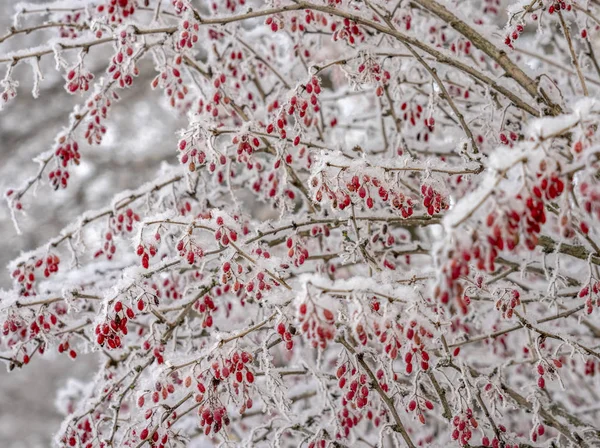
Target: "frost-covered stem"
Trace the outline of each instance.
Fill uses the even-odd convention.
[[[89,51],[90,48],[107,43],[115,41],[117,37],[107,37],[85,42],[74,43],[60,42],[56,44],[61,50],[81,49],[85,52]],[[7,62],[16,63],[22,60],[32,58],[41,58],[41,57],[55,52],[55,48],[45,48],[45,49],[33,51],[21,54],[16,54],[12,56],[0,59],[0,63]],[[177,27],[173,27],[149,29],[141,29],[134,26],[133,29],[133,34],[139,35],[158,34],[162,34],[171,35],[177,31]]]
[[[422,166],[409,166],[396,167],[380,166],[372,164],[367,164],[369,167],[378,168],[388,172],[400,172],[404,171],[425,172],[430,172],[441,173],[451,175],[480,174],[484,168],[480,165],[476,168],[471,169],[467,168],[459,169],[441,168]],[[350,169],[350,165],[343,165],[334,163],[326,162],[326,166],[337,168],[344,170]]]
[[[173,412],[186,403],[194,394],[190,392],[186,395],[175,404],[171,406],[167,406],[166,410],[160,419],[160,422],[154,426],[152,430],[148,433],[148,437],[135,446],[136,448],[140,448],[151,441],[153,436],[164,422],[173,414]]]
[[[442,386],[438,382],[433,371],[427,371],[427,375],[429,378],[439,398],[442,405],[444,411],[442,416],[449,421],[452,417],[452,413],[446,396],[446,392]]]
[[[567,42],[571,57],[571,61],[576,71],[580,81],[584,96],[589,96],[589,94],[586,83],[585,79],[581,70],[577,55],[576,54],[568,27],[564,19],[560,8],[558,8],[557,11],[563,33]]]
[[[49,22],[29,27],[19,28],[11,27],[8,33],[3,36],[0,36],[0,43],[1,43],[10,38],[20,34],[29,34],[36,31],[44,29],[60,27],[75,28],[79,30],[84,30],[89,29],[87,24],[66,23],[58,22]]]
[[[393,400],[385,392],[381,387],[374,373],[364,359],[364,354],[358,354],[354,348],[348,343],[344,337],[340,337],[338,340],[346,349],[350,353],[354,355],[357,361],[368,375],[371,380],[371,385],[377,392],[392,415],[395,424],[392,428],[401,435],[408,447],[416,448],[404,426],[397,411]]]
[[[272,64],[270,64],[268,60],[263,57],[251,46],[241,38],[230,33],[229,31],[225,30],[227,34],[235,38],[237,42],[238,42],[255,57],[255,58],[263,63],[282,83],[286,89],[290,90],[293,88],[290,84],[276,68],[274,68]]]
[[[376,222],[386,222],[390,224],[399,223],[404,227],[408,227],[413,226],[418,227],[438,224],[442,221],[436,216],[422,215],[423,216],[412,216],[407,218],[397,217],[357,216],[345,219],[341,218],[335,218],[311,219],[299,222],[292,222],[291,224],[278,227],[274,229],[266,231],[257,231],[257,236],[251,238],[244,242],[245,245],[258,241],[269,235],[274,235],[283,231],[297,228],[322,224],[329,224],[333,226],[337,226],[348,223],[351,218],[357,221]]]
[[[148,366],[154,361],[151,357],[146,363],[136,369],[134,369],[136,372],[132,380],[126,388],[120,393],[116,404],[113,406],[114,410],[114,414],[112,427],[110,436],[108,440],[108,445],[111,447],[118,428],[118,419],[120,412],[122,403],[126,396],[134,387],[138,383],[139,378]]]
[[[238,253],[241,256],[252,263],[252,264],[257,265],[256,260],[243,251],[234,243],[230,241],[230,244]],[[271,278],[279,283],[289,290],[293,290],[283,279],[266,268],[265,271]]]
[[[556,429],[577,446],[585,447],[589,446],[579,434],[570,430],[570,429],[557,420],[552,414],[540,406],[538,410],[540,415],[548,425]],[[529,412],[533,412],[533,404],[509,386],[504,381],[500,381],[500,388],[514,401],[522,408],[527,410]],[[471,376],[475,378],[483,376],[482,374],[474,368],[469,366],[468,370]],[[461,373],[462,373],[461,369],[450,361],[449,366]]]
[[[52,298],[34,301],[28,302],[15,301],[15,307],[20,308],[25,308],[40,305],[47,305],[61,301],[66,300],[62,297],[56,297]],[[83,299],[102,300],[102,298],[100,297],[88,295],[77,295],[74,291],[73,295],[75,299]]]
[[[31,178],[26,182],[25,186],[15,191],[14,195],[9,199],[12,201],[17,201],[21,199],[29,189],[39,181],[40,181],[43,174],[49,163],[56,157],[53,151],[52,153],[40,160],[40,166],[35,176]],[[79,126],[90,112],[90,110],[86,104],[83,109],[72,115],[74,119],[68,130],[63,132],[64,135],[71,135]],[[102,87],[102,93],[106,93],[116,84],[116,79],[112,79]],[[134,59],[139,60],[153,45],[146,45],[142,50],[135,55]],[[12,64],[16,64],[15,60]]]
[[[197,293],[194,300],[190,301],[186,306],[179,314],[172,323],[169,324],[167,330],[161,339],[165,342],[168,341],[173,334],[174,330],[182,324],[192,309],[195,303],[212,289],[217,284],[214,278],[212,282]]]
[[[478,79],[499,92],[509,99],[518,107],[526,111],[534,116],[540,116],[539,111],[526,103],[517,95],[500,85],[489,77],[479,72],[470,66],[450,57],[434,48],[429,46],[422,40],[407,35],[395,30],[391,30],[381,24],[350,13],[326,6],[317,5],[307,2],[301,2],[302,7],[322,11],[337,16],[347,18],[356,22],[374,29],[380,32],[394,37],[400,41],[422,50],[434,57],[438,62],[452,66]],[[532,96],[536,99],[538,95],[534,93]],[[532,84],[533,81],[527,78]],[[558,109],[555,114],[559,113]]]
[[[455,103],[437,74],[436,70],[431,67],[427,63],[408,43],[404,42],[404,44],[409,51],[429,73],[435,81],[441,91],[440,97],[446,101],[459,121],[463,130],[471,142],[472,146],[472,150],[475,154],[479,153],[478,147],[475,139],[461,112],[457,108]],[[395,29],[390,17],[377,11],[374,7],[370,7],[377,12],[380,16],[388,25],[390,29]],[[471,159],[470,155],[464,154],[470,159]]]
[[[569,66],[562,65],[548,58],[541,55],[535,53],[531,51],[519,48],[516,48],[515,51],[522,54],[529,56],[545,63],[551,66],[568,73],[572,75],[577,75],[577,72],[568,67]],[[588,76],[584,76],[585,80],[589,83],[600,86],[600,82]]]
[[[537,83],[527,75],[508,57],[505,51],[501,50],[495,45],[485,38],[477,31],[454,15],[446,8],[434,0],[414,0],[414,2],[430,12],[439,17],[450,26],[471,41],[475,47],[481,50],[500,65],[505,70],[505,75],[513,79],[522,87],[523,87],[532,98],[542,100],[549,108],[548,112],[552,115],[557,115],[563,112],[560,106],[539,95]]]
[[[234,335],[220,340],[218,345],[220,346],[224,345],[234,340],[242,338],[251,333],[262,328],[274,319],[278,314],[277,312],[274,312],[262,321]]]
[[[470,388],[475,389],[475,396],[479,405],[483,412],[488,422],[493,429],[494,433],[500,444],[500,446],[505,446],[505,443],[503,442],[501,433],[498,428],[488,409],[483,400],[481,396],[481,392],[477,386],[473,386],[469,384]]]
[[[112,216],[115,212],[123,209],[127,207],[137,200],[148,195],[158,191],[163,188],[178,182],[183,179],[183,175],[176,175],[170,179],[155,185],[149,190],[145,188],[138,192],[135,192],[119,201],[119,205],[108,207],[91,217],[87,217],[83,219],[77,230],[67,232],[55,239],[50,241],[50,245],[53,247],[57,247],[64,241],[74,237],[75,233],[79,232],[84,227],[103,217]]]
[[[302,193],[306,200],[306,204],[311,212],[313,212],[320,207],[314,204],[313,203],[306,187],[292,167],[288,164],[285,164],[285,168],[288,174],[291,178],[291,183]],[[250,118],[244,111],[243,109],[236,105],[232,99],[230,103],[236,112],[244,122],[249,122]],[[206,72],[199,67],[197,63],[189,58],[186,58],[188,64],[199,72],[203,76],[210,81],[210,78]],[[272,146],[266,137],[261,137],[261,141],[266,145],[269,153],[273,155],[277,154],[277,151]]]
[[[560,422],[550,413],[540,406],[538,412],[545,422],[547,424],[555,428],[569,440],[578,447],[589,447],[588,443],[577,433],[572,431]],[[533,404],[531,403],[524,397],[504,383],[501,383],[501,387],[504,392],[521,407],[528,410],[529,412],[533,411]]]
[[[523,322],[519,325],[515,325],[508,328],[484,335],[475,337],[461,342],[449,345],[450,348],[460,347],[469,344],[479,342],[494,338],[526,327],[526,326]],[[567,317],[584,309],[585,305],[583,304],[557,314],[536,320],[538,324],[539,324]]]
[[[479,152],[477,143],[471,131],[462,114],[455,104],[437,73],[433,68],[429,66],[423,58],[409,45],[405,44],[408,49],[421,64],[430,74],[435,81],[441,91],[440,97],[442,97],[448,104],[459,121],[463,130],[471,142],[473,153],[478,154]]]
[[[572,245],[565,243],[558,243],[550,237],[545,235],[541,235],[538,240],[537,245],[541,247],[545,253],[551,253],[556,252],[577,258],[581,260],[590,260],[594,265],[600,265],[600,255],[590,253],[585,247]]]
[[[576,341],[568,339],[562,336],[543,330],[531,323],[521,315],[518,311],[514,311],[514,314],[519,320],[522,324],[522,326],[534,331],[544,338],[549,338],[559,340],[578,348],[586,353],[595,357],[600,360],[600,353]]]
[[[270,139],[274,139],[291,143],[294,141],[292,138],[286,138],[284,139],[279,136],[255,130],[251,130],[252,135],[260,136],[262,138]],[[239,133],[241,131],[238,129],[227,129],[217,128],[211,130],[211,133],[216,136],[220,135],[235,134]],[[299,145],[303,145],[310,148],[325,149],[330,149],[325,146],[312,142],[300,140]]]

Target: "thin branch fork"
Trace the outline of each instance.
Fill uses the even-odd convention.
[[[364,359],[363,354],[358,354],[354,348],[348,343],[344,337],[340,337],[338,341],[348,352],[354,355],[356,359],[363,369],[368,375],[371,380],[372,387],[375,389],[390,412],[394,420],[395,424],[393,427],[394,431],[399,433],[409,448],[416,448],[403,424],[397,411],[393,400],[385,392],[381,387],[374,373]]]

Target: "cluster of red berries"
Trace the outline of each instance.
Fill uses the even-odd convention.
[[[490,442],[490,438],[484,435],[482,438],[482,443],[481,441],[482,446],[487,447],[496,448],[500,448],[500,442],[498,438],[494,436]],[[510,445],[512,444],[504,444],[503,446],[506,448],[519,448],[519,444]],[[506,428],[504,425],[500,424],[498,426],[499,431],[504,432],[506,432]]]
[[[219,115],[219,106],[221,102],[225,105],[228,105],[231,101],[230,97],[224,94],[223,87],[227,78],[225,74],[221,73],[222,74],[216,74],[213,80],[213,84],[216,90],[213,96],[209,102],[205,105],[203,99],[199,103],[199,107],[201,111],[204,110],[211,116],[216,119]],[[226,162],[221,159],[221,163],[223,166]],[[213,169],[211,172],[215,170]]]
[[[449,206],[447,200],[440,192],[436,190],[430,185],[421,185],[421,193],[423,197],[423,205],[426,209],[428,214],[431,216],[443,210],[447,210]]]
[[[538,439],[538,437],[542,437],[545,433],[545,427],[540,423],[539,423],[533,427],[530,436],[531,441],[535,443]]]
[[[90,81],[94,80],[94,75],[83,67],[81,63],[74,68],[69,70],[67,74],[67,81],[66,88],[69,93],[73,94],[78,91],[83,92],[87,92],[89,88]]]
[[[536,370],[538,375],[538,379],[537,384],[540,389],[544,389],[546,382],[546,376],[551,379],[557,375],[556,369],[562,368],[562,362],[558,359],[552,359],[552,364],[543,359],[537,364]]]
[[[340,29],[336,29],[333,33],[332,37],[334,41],[342,40],[346,40],[348,44],[353,45],[357,42],[361,42],[365,40],[365,35],[359,27],[357,23],[347,18],[344,18],[342,24],[343,25]]]
[[[437,284],[434,290],[434,297],[439,300],[442,304],[446,305],[450,303],[451,298],[455,299],[456,304],[465,315],[467,313],[468,303],[465,302],[463,294],[464,288],[458,280],[460,276],[467,276],[470,271],[469,265],[472,255],[470,248],[457,251],[460,252],[455,256],[451,256],[449,260],[445,263],[441,269],[441,282]],[[475,258],[480,260],[485,260],[479,246],[477,244],[472,251],[480,256]]]
[[[500,12],[501,8],[501,0],[485,0],[484,5],[483,11],[484,13],[488,13],[493,15],[497,15]]]
[[[166,448],[169,438],[167,433],[163,434],[162,439],[159,432],[160,431],[155,430],[150,438],[150,429],[145,427],[140,433],[139,440],[145,440],[150,439],[151,441],[150,446],[157,448]]]
[[[517,23],[510,34],[509,32],[506,37],[504,42],[508,47],[512,49],[513,48],[513,44],[519,37],[524,30],[524,28],[523,24],[519,23],[518,24]]]
[[[197,165],[203,165],[206,160],[206,154],[203,150],[199,150],[196,145],[195,139],[191,138],[189,139],[184,139],[180,140],[178,147],[180,151],[183,151],[180,160],[182,164],[187,165],[190,172],[195,172]]]
[[[154,257],[157,252],[157,247],[152,244],[147,245],[143,244],[139,244],[136,250],[136,254],[141,258],[141,263],[144,268],[148,269],[149,265],[149,261],[150,257]]]
[[[199,25],[196,21],[191,22],[187,19],[182,22],[182,29],[179,35],[178,41],[179,49],[192,48],[194,44],[198,41]]]
[[[203,299],[196,302],[194,306],[195,309],[202,318],[202,328],[210,328],[213,324],[213,320],[212,313],[218,310],[211,296],[206,294]]]
[[[79,165],[81,156],[79,149],[78,143],[71,138],[63,135],[58,138],[57,147],[54,153],[58,167],[56,170],[50,171],[48,177],[54,189],[58,189],[59,187],[66,188],[69,177],[69,174],[67,168],[69,164]]]
[[[101,248],[98,249],[94,254],[94,258],[98,258],[104,254],[108,260],[111,260],[116,252],[117,247],[115,243],[115,236],[123,233],[132,231],[134,222],[140,221],[139,215],[135,214],[132,209],[128,208],[124,213],[120,213],[115,217],[112,215],[108,222],[109,230],[104,233],[104,242]]]
[[[402,117],[404,122],[408,122],[413,129],[420,122],[423,111],[423,106],[413,100],[409,102],[402,102],[400,108],[403,113]],[[434,117],[428,117],[423,119],[424,127],[420,128],[416,136],[416,141],[421,141],[428,142],[429,138],[429,133],[433,131],[435,122]],[[403,149],[399,148],[398,152],[400,155],[404,153]]]
[[[285,348],[289,351],[293,350],[294,343],[292,337],[295,333],[295,329],[293,326],[289,325],[286,326],[285,322],[279,322],[276,328],[277,332],[280,336],[283,342],[285,342]]]
[[[241,264],[237,264],[236,273],[232,268],[231,262],[226,261],[223,265],[223,274],[220,281],[225,284],[225,288],[229,288],[229,284],[233,279],[233,291],[236,293],[243,291],[247,294],[253,294],[255,299],[258,300],[262,299],[264,293],[272,290],[272,286],[279,286],[279,283],[266,277],[265,272],[257,272],[254,278],[247,281],[239,276],[245,271]],[[256,253],[260,252],[259,256],[263,256],[265,258],[269,258],[271,254],[259,248],[254,252]]]
[[[110,22],[119,24],[123,22],[123,20],[129,17],[134,14],[135,10],[135,0],[107,0],[106,2],[97,6],[97,12],[102,14],[106,14],[108,19]]]
[[[249,161],[248,157],[260,146],[260,142],[258,138],[249,134],[243,134],[239,136],[237,135],[233,137],[232,142],[233,144],[237,145],[237,149],[238,161],[245,163]]]
[[[468,445],[471,438],[473,434],[472,430],[476,429],[478,426],[478,421],[474,418],[472,410],[469,408],[464,412],[459,415],[456,415],[453,419],[453,424],[454,428],[452,432],[452,440],[458,440],[462,446]]]
[[[107,71],[108,74],[112,75],[112,81],[118,81],[118,85],[122,88],[129,87],[133,84],[133,78],[139,76],[139,70],[134,61],[134,51],[133,44],[135,40],[133,35],[129,34],[125,31],[122,31],[120,35],[119,44],[119,49],[112,59]]]
[[[179,67],[182,61],[182,57],[178,54],[173,61],[173,65],[171,66],[166,65],[163,69],[152,81],[151,86],[154,90],[159,87],[163,89],[165,94],[168,99],[169,103],[172,108],[184,108],[187,106],[183,102],[188,92],[188,87],[184,84]]]
[[[510,209],[504,212],[496,211],[488,214],[486,221],[487,227],[492,229],[491,233],[487,234],[486,241],[482,240],[479,235],[474,235],[474,242],[471,247],[453,251],[454,255],[442,269],[444,282],[436,287],[435,295],[445,304],[449,302],[450,297],[454,297],[462,311],[466,313],[468,303],[464,300],[462,287],[457,281],[460,276],[466,276],[470,273],[469,263],[474,257],[477,269],[482,270],[494,271],[496,258],[500,252],[506,249],[510,251],[514,250],[522,239],[519,226],[524,226],[524,243],[529,250],[533,250],[537,244],[542,225],[546,222],[545,201],[554,200],[564,192],[565,185],[556,172],[544,174],[547,170],[547,162],[541,161],[537,182],[531,188],[531,195],[525,197],[520,194],[515,198],[525,206],[521,213],[514,209]]]
[[[87,106],[89,113],[86,118],[87,124],[87,128],[84,136],[89,145],[96,144],[100,144],[104,135],[107,131],[106,127],[102,124],[102,120],[106,120],[108,110],[112,103],[109,94],[115,102],[119,100],[118,94],[113,90],[109,90],[108,92],[95,94],[88,102]]]
[[[600,189],[590,185],[589,182],[582,182],[579,186],[579,191],[581,195],[581,202],[586,213],[590,214],[594,218],[600,220]]]
[[[171,0],[171,3],[174,9],[176,14],[180,15],[188,9],[186,3],[187,5],[187,2],[182,0]]]
[[[584,374],[587,376],[594,376],[596,371],[596,362],[594,359],[590,358],[586,360],[584,368]]]
[[[227,358],[223,359],[221,363],[215,361],[212,365],[213,377],[218,380],[223,380],[227,379],[231,376],[234,383],[243,384],[241,383],[252,384],[255,380],[254,374],[249,367],[253,360],[253,355],[245,351],[235,351]]]
[[[448,87],[448,91],[450,95],[450,96],[459,98],[461,97],[465,99],[469,99],[470,97],[470,92],[469,88],[465,88],[453,85],[449,85]],[[479,143],[482,143],[482,140],[480,140]]]
[[[391,78],[390,72],[386,70],[382,70],[381,65],[371,58],[368,58],[358,66],[358,80],[362,83],[377,83],[376,94],[380,98],[384,92],[384,88]]]
[[[295,238],[289,237],[286,242],[286,245],[288,249],[288,257],[292,259],[296,267],[303,265],[306,260],[309,256],[309,253],[305,246],[299,238]]]
[[[58,22],[65,25],[59,26],[59,37],[65,39],[74,39],[79,37],[78,26],[82,25],[83,19],[86,17],[80,12],[73,12],[75,13],[70,13],[63,16],[63,18]]]
[[[390,247],[394,245],[396,241],[395,237],[392,233],[388,231],[389,229],[386,223],[381,227],[381,231],[375,231],[371,239],[371,243],[375,244],[381,242],[384,247]],[[400,239],[405,240],[405,235],[402,235]]]
[[[124,213],[118,213],[116,217],[111,218],[110,226],[118,233],[122,233],[123,231],[130,232],[133,230],[133,226],[134,222],[139,222],[140,218],[138,214],[134,212],[131,208],[127,208]]]
[[[278,112],[273,121],[266,126],[266,131],[269,135],[277,131],[281,139],[286,139],[287,135],[286,126],[289,124],[286,116],[298,115],[298,121],[302,120],[307,128],[317,123],[308,113],[309,106],[312,106],[312,110],[316,113],[320,110],[318,96],[321,92],[320,80],[316,77],[312,77],[310,81],[304,85],[304,93],[300,95],[293,95],[290,99],[287,105],[287,109],[283,108],[279,109],[279,102],[276,100],[268,106],[269,111],[277,110]],[[300,136],[297,134],[293,140],[293,146],[298,146],[300,142]],[[291,163],[291,159],[290,161],[286,163]]]
[[[58,320],[56,315],[52,313],[47,314],[49,315],[42,314],[38,314],[37,319],[30,323],[29,329],[31,337],[35,337],[41,332],[46,333],[50,331],[52,327],[56,325]]]
[[[506,132],[501,132],[499,135],[499,139],[501,144],[511,147],[513,147],[515,141],[518,139],[518,134],[513,131],[508,131]]]
[[[63,353],[68,353],[68,354],[71,359],[75,359],[77,356],[77,352],[73,349],[70,346],[68,339],[59,344],[57,348],[58,353],[62,354]]]
[[[108,231],[104,233],[104,243],[101,249],[97,250],[94,255],[94,258],[97,258],[106,254],[107,260],[111,260],[116,251],[116,247],[112,232]]]
[[[420,120],[423,110],[421,104],[416,103],[412,102],[401,102],[400,108],[403,113],[403,119],[406,123],[407,120],[413,127],[417,125],[417,120]]]
[[[213,407],[199,407],[198,413],[200,417],[199,426],[204,428],[204,434],[208,436],[212,432],[216,434],[225,426],[229,425],[230,421],[226,408],[221,405]]]
[[[502,318],[508,319],[512,318],[514,309],[521,304],[520,298],[520,294],[518,290],[512,290],[505,294],[497,300],[495,305],[496,309],[502,313]]]
[[[42,258],[33,259],[25,263],[20,264],[12,273],[12,276],[20,286],[21,295],[26,296],[35,295],[34,285],[36,278],[35,271],[43,269],[43,275],[47,278],[52,274],[58,271],[60,262],[60,258],[54,254],[49,254]]]
[[[353,176],[351,182],[346,184],[348,191],[352,192],[356,192],[361,199],[366,199],[366,205],[368,209],[372,208],[374,204],[369,187],[370,185],[377,189],[377,194],[382,201],[386,202],[391,206],[393,210],[400,212],[403,218],[409,218],[413,213],[413,204],[412,199],[407,197],[402,193],[386,187],[378,178],[363,174],[361,182],[358,176]]]
[[[314,304],[310,301],[301,303],[298,310],[298,318],[301,330],[309,340],[312,340],[313,347],[318,347],[323,349],[327,346],[327,342],[333,339],[335,333],[334,318],[333,312],[327,308],[323,308],[320,312]]]
[[[430,411],[434,409],[433,403],[430,401],[418,396],[416,396],[410,400],[407,407],[407,411],[415,414],[422,425],[425,423],[425,419],[424,412],[426,410],[430,410]]]
[[[25,320],[19,316],[13,315],[9,315],[2,325],[2,336],[10,336],[6,342],[5,346],[11,348],[19,345],[19,352],[22,352],[21,363],[28,364],[30,360],[30,356],[28,354],[26,345],[18,343],[28,341],[34,339],[42,330],[45,334],[57,323],[57,318],[53,313],[47,317],[41,314],[29,324],[29,332]],[[45,348],[45,343],[38,344],[38,352],[43,355]]]
[[[253,190],[257,193],[264,191],[267,198],[276,198],[280,185],[282,185],[281,179],[285,174],[277,171],[276,169],[280,167],[280,159],[275,162],[275,170],[269,172],[265,172],[263,175],[259,175],[252,186]],[[289,189],[285,189],[284,192],[285,196],[292,200],[295,198],[295,193]],[[259,162],[256,162],[256,167],[259,172],[261,170],[261,166]]]
[[[153,404],[157,404],[162,399],[163,401],[167,400],[169,396],[175,392],[175,385],[171,382],[167,382],[164,384],[157,380],[154,387],[154,391],[148,393]],[[147,395],[143,394],[138,397],[137,404],[141,409],[144,405],[146,400],[146,396]]]
[[[453,53],[458,54],[462,54],[468,56],[471,54],[471,49],[472,45],[471,41],[463,39],[464,38],[460,38],[450,44],[450,49]]]
[[[594,283],[584,287],[579,291],[578,296],[582,298],[586,297],[586,310],[587,314],[591,314],[593,311],[594,304],[596,307],[600,307],[600,281],[592,282]]]
[[[308,445],[308,448],[326,448],[328,445],[328,441],[324,439],[317,439],[319,440],[315,440],[311,441]]]
[[[228,246],[230,242],[236,242],[238,236],[236,231],[225,226],[223,218],[219,216],[216,219],[216,223],[218,227],[215,233],[215,238],[220,244],[224,246]]]
[[[279,286],[279,283],[274,281],[268,282],[264,272],[257,272],[255,279],[248,281],[245,287],[245,291],[249,294],[254,292],[254,296],[258,301],[263,297],[263,293],[270,291],[272,289],[272,285]],[[236,288],[234,283],[234,291],[237,292]]]
[[[0,95],[0,99],[5,104],[16,97],[17,92],[18,82],[10,78],[6,78],[8,79],[4,79],[3,85],[4,89]]]
[[[114,317],[102,324],[98,324],[95,329],[96,340],[99,345],[103,346],[106,341],[109,349],[116,349],[121,347],[121,338],[119,334],[120,333],[124,336],[128,334],[127,322],[135,317],[134,311],[129,307],[124,308],[121,300],[114,303]]]
[[[187,236],[178,241],[176,248],[178,250],[180,257],[185,258],[190,265],[194,264],[196,258],[200,258],[204,257],[204,251],[189,235],[185,235]]]
[[[313,24],[313,25],[326,27],[328,24],[328,20],[325,14],[306,9],[304,12],[304,23],[295,16],[291,17],[291,24],[292,22],[291,31],[294,32],[298,31],[303,34],[307,29],[307,26]]]
[[[354,402],[357,408],[362,409],[368,404],[369,388],[367,385],[367,375],[364,373],[360,373],[356,368],[348,369],[346,364],[342,364],[337,368],[336,376],[338,379],[338,387],[346,392],[343,397],[347,404],[349,402]],[[349,428],[353,427],[350,421]]]
[[[562,10],[571,11],[572,7],[571,3],[566,1],[557,1],[548,7],[548,13],[551,14],[560,10]]]
[[[337,414],[338,421],[341,427],[342,433],[338,432],[335,436],[339,439],[348,437],[352,428],[357,426],[364,416],[373,423],[374,427],[379,427],[385,417],[386,413],[385,409],[378,410],[373,407],[374,403],[369,401],[370,390],[368,384],[368,377],[364,374],[360,374],[357,368],[353,367],[348,363],[344,363],[339,366],[336,373],[338,380],[338,387],[343,390],[341,401],[342,408]],[[389,387],[385,380],[385,376],[382,369],[378,369],[376,373],[376,380],[383,391],[388,392]]]
[[[69,428],[68,432],[60,439],[64,446],[73,447],[78,446],[88,448],[92,448],[93,445],[91,441],[94,437],[94,433],[89,419],[85,418],[77,423],[76,428]]]
[[[381,326],[377,320],[373,321],[374,332],[380,343],[383,344],[384,352],[390,359],[395,360],[398,356],[399,350],[402,346],[401,338],[404,336],[403,331],[403,327],[401,324],[390,319],[386,319],[385,323]],[[357,325],[356,330],[359,336],[359,341],[365,346],[367,341],[367,336],[362,327]]]
[[[406,352],[404,359],[406,366],[406,373],[410,375],[413,370],[413,362],[417,362],[422,371],[427,371],[429,368],[429,354],[422,348],[413,347],[411,350]]]

